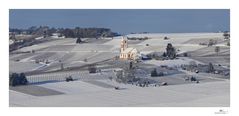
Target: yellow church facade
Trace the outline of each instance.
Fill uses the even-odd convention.
[[[138,53],[136,49],[137,48],[129,48],[128,46],[128,42],[127,37],[122,37],[120,45],[120,59],[127,60],[136,60],[137,58],[137,53]]]

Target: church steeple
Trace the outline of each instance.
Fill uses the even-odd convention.
[[[121,40],[121,52],[125,50],[127,47],[128,49],[128,44],[127,37],[123,36]]]

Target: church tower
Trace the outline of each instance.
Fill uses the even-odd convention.
[[[121,52],[122,52],[126,49],[128,48],[128,44],[127,37],[122,37],[121,44]]]

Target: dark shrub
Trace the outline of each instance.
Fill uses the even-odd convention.
[[[158,76],[156,68],[152,71],[151,72],[151,77],[155,77]]]
[[[9,84],[10,86],[25,85],[28,83],[27,79],[24,73],[16,74],[18,73],[12,73],[9,78]]]
[[[73,81],[73,79],[70,75],[69,77],[66,77],[66,82]]]
[[[93,65],[89,66],[88,69],[89,73],[96,73],[96,69],[97,70],[95,66]]]

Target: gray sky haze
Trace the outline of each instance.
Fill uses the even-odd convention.
[[[145,9],[132,9],[134,10],[126,9],[64,9],[9,9],[9,23],[10,28],[27,28],[33,26],[44,26],[65,28],[84,27],[97,27],[110,28],[112,31],[124,34],[135,32],[149,32],[170,33],[177,32],[181,33],[190,32],[209,32],[226,31],[230,31],[230,9],[151,9],[153,10]]]

